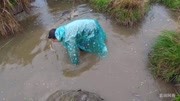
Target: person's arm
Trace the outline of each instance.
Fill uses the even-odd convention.
[[[67,43],[69,44],[66,44],[66,46],[69,57],[71,61],[71,63],[76,64],[76,65],[79,64],[79,50],[75,41],[71,40],[72,41]]]

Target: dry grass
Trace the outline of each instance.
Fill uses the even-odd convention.
[[[0,17],[0,31],[1,35],[5,36],[11,33],[13,33],[19,30],[19,25],[17,21],[16,21],[14,17],[11,13],[4,9],[1,14]]]
[[[143,7],[142,3],[143,5],[144,0],[115,0],[112,5],[114,9],[115,8],[117,7],[122,8],[132,9],[135,8],[142,8]]]
[[[125,25],[132,25],[140,20],[144,15],[146,11],[146,4],[145,0],[114,0],[109,6],[110,10],[109,11],[111,15],[112,16],[116,18],[114,19],[118,20],[116,21]]]
[[[132,25],[142,19],[144,15],[147,11],[148,5],[148,1],[150,0],[90,0],[90,2],[95,9],[99,11],[107,12],[112,18],[116,19],[117,22],[121,24],[133,26]]]
[[[31,0],[19,0],[18,3],[18,4],[22,6],[23,10],[27,12],[27,14],[30,10],[30,5],[29,7],[30,1]]]
[[[2,36],[6,36],[10,34],[14,33],[20,30],[20,26],[18,22],[15,18],[13,12],[14,6],[21,5],[19,6],[23,6],[22,7],[27,13],[29,10],[29,0],[1,0],[0,3],[0,13],[1,11],[0,18],[0,33]]]

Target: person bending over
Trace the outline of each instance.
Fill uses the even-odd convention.
[[[54,42],[61,42],[65,48],[66,48],[70,59],[73,64],[79,64],[79,54],[80,56],[79,50],[85,51],[86,52],[95,54],[99,56],[99,57],[103,57],[107,56],[108,51],[107,47],[105,43],[107,39],[106,37],[106,33],[105,33],[100,25],[97,20],[91,19],[84,19],[80,20],[76,20],[69,23],[65,25],[63,25],[55,29],[51,29],[49,32],[49,34],[48,38],[52,40]]]

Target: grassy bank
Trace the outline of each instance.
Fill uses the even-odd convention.
[[[177,10],[179,10],[180,8],[180,0],[151,0],[151,2],[161,3],[172,9]]]
[[[136,23],[141,20],[147,11],[148,9],[148,0],[89,0],[89,1],[93,8],[97,10],[98,11],[106,12],[108,14],[113,18],[119,23],[125,25],[134,25],[132,24]]]
[[[158,38],[156,41],[152,51],[151,52],[149,56],[151,65],[151,68],[152,72],[155,76],[165,80],[165,81],[170,82],[176,83],[180,83],[180,33],[175,32],[171,31],[164,31]]]
[[[4,36],[8,36],[6,35],[14,33],[20,29],[18,21],[15,18],[15,16],[13,12],[15,6],[19,5],[23,7],[22,8],[26,11],[28,10],[29,4],[29,0],[1,0],[0,3],[0,23],[1,21],[0,26],[0,35]]]
[[[180,9],[180,0],[161,0],[161,4],[162,3],[170,8],[175,9]]]

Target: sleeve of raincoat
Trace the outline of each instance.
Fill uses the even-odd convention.
[[[67,43],[66,45],[67,49],[66,47],[70,60],[72,61],[70,62],[77,65],[78,63],[79,65],[79,50],[75,40],[69,40],[71,41]]]
[[[100,34],[102,39],[105,41],[107,41],[107,37],[106,34],[101,26],[97,20],[95,20],[95,22],[99,31]]]

